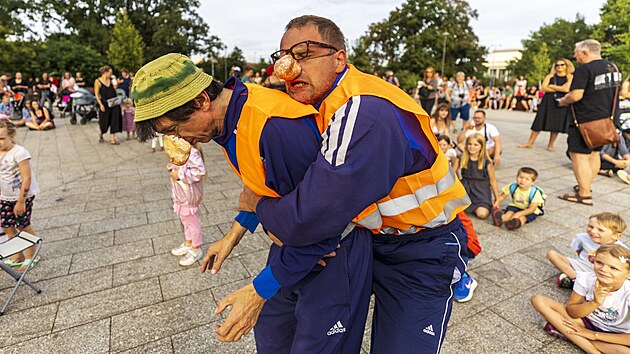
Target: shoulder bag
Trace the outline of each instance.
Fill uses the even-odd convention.
[[[616,128],[613,121],[615,109],[617,104],[619,86],[622,86],[620,81],[616,88],[613,103],[612,113],[610,117],[601,118],[596,120],[578,124],[573,105],[571,107],[574,123],[579,130],[588,148],[591,149],[597,148],[608,144],[619,143],[619,137],[616,131]],[[619,72],[618,68],[615,66],[616,72]]]

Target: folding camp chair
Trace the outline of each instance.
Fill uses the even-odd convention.
[[[21,282],[23,282],[33,289],[37,294],[41,293],[41,289],[40,289],[29,281],[26,277],[26,275],[32,266],[27,267],[22,274],[16,271],[4,263],[3,260],[32,246],[36,245],[36,249],[32,259],[35,260],[40,250],[42,244],[42,240],[36,236],[23,231],[21,231],[14,237],[4,242],[0,243],[0,268],[1,268],[16,280],[16,284],[0,312],[0,316],[4,314],[9,304],[16,292]]]

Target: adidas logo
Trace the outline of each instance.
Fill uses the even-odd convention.
[[[334,324],[327,333],[328,336],[334,335],[335,334],[342,333],[346,332],[346,328],[344,328],[340,321],[336,321],[338,322]]]
[[[435,333],[434,333],[432,325],[427,326],[424,330],[423,328],[423,332],[428,334],[432,336],[435,336]]]

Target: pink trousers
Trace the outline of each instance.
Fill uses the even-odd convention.
[[[193,247],[200,247],[202,244],[202,234],[200,221],[198,213],[198,208],[194,208],[176,204],[174,206],[175,213],[179,216],[184,228],[185,239],[191,241]]]

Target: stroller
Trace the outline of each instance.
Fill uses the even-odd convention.
[[[77,123],[77,115],[81,117],[80,120],[80,124],[84,125],[90,120],[97,117],[97,104],[95,96],[85,89],[80,88],[70,95],[71,99],[71,114],[70,123],[74,125]]]

